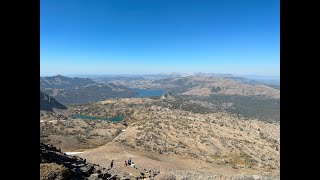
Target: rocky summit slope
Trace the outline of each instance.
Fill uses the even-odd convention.
[[[69,156],[62,152],[54,146],[45,144],[40,142],[40,179],[89,179],[90,175],[95,173],[103,179],[112,179],[110,178],[112,175],[105,169],[93,164],[87,163],[85,159],[73,156]],[[114,180],[118,178],[113,178]]]
[[[145,178],[154,179],[161,171],[156,171],[145,169],[132,168],[132,170],[139,173],[131,174],[118,172],[111,167],[105,168],[100,166],[96,164],[89,163],[84,159],[80,157],[67,155],[59,149],[52,145],[46,144],[40,142],[40,180],[62,180],[66,179],[71,180],[86,180],[84,179],[93,180],[120,180],[143,179],[147,179]]]
[[[146,98],[142,99],[133,99],[110,100],[95,104],[89,107],[83,108],[83,113],[92,113],[96,111],[104,112],[111,115],[111,108],[113,113],[120,112],[126,114],[128,125],[126,129],[113,139],[113,142],[141,151],[150,153],[149,158],[163,163],[167,163],[176,158],[174,165],[167,167],[173,167],[183,169],[201,169],[205,172],[217,172],[222,168],[226,169],[220,174],[229,173],[234,175],[239,173],[278,176],[280,164],[280,123],[269,123],[235,116],[230,114],[222,113],[216,113],[200,114],[178,109],[173,109],[156,103],[160,100],[155,100]],[[169,158],[159,158],[162,154]],[[89,154],[94,155],[97,151]]]
[[[46,144],[40,142],[40,180],[113,180],[134,180],[138,179],[153,180],[192,180],[197,179],[201,180],[208,179],[213,179],[220,180],[224,179],[237,180],[245,180],[249,179],[260,180],[277,179],[272,177],[257,175],[239,175],[235,176],[221,175],[213,173],[195,171],[191,170],[177,170],[173,168],[172,170],[160,169],[157,170],[153,169],[134,167],[125,167],[122,165],[119,166],[119,162],[115,161],[116,165],[111,168],[108,166],[103,167],[99,165],[91,163],[88,163],[86,159],[76,156],[67,155],[54,146]],[[110,156],[114,159],[118,159],[112,152],[106,153],[105,156]],[[100,159],[104,159],[102,155]]]
[[[174,177],[178,179],[279,179],[280,171],[280,123],[258,121],[252,118],[246,118],[224,112],[215,112],[199,113],[192,109],[194,104],[184,104],[178,103],[176,107],[169,101],[162,99],[140,98],[128,98],[124,99],[111,99],[93,104],[69,107],[70,112],[96,117],[113,117],[120,114],[126,116],[123,123],[113,123],[102,121],[83,120],[70,118],[64,121],[57,121],[57,123],[42,123],[41,127],[45,139],[61,147],[73,149],[58,142],[68,142],[72,145],[73,140],[65,141],[69,138],[78,139],[87,149],[78,155],[89,162],[97,164],[103,167],[108,167],[110,161],[114,159],[116,172],[136,176],[144,169],[148,169],[154,172],[161,171],[156,177]],[[122,163],[132,157],[137,166],[138,170],[125,168]],[[105,145],[96,146],[99,142]]]

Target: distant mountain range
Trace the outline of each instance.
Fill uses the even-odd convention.
[[[40,77],[40,87],[46,88],[63,89],[75,89],[82,88],[89,85],[97,83],[91,79],[87,78],[80,78],[76,77],[72,78],[60,75],[56,75],[58,76],[48,77]]]
[[[197,73],[192,74],[195,75],[208,76],[223,77],[233,77],[233,75],[229,73],[222,74],[220,73],[203,73],[199,72]]]
[[[272,85],[270,86],[276,85],[280,86],[280,76],[271,76],[253,75],[255,74],[249,75],[236,75],[229,73],[205,73],[201,72],[189,73],[181,73],[176,72],[172,73],[168,73],[148,74],[111,74],[97,75],[93,74],[83,75],[70,75],[70,77],[75,77],[88,78],[101,82],[111,82],[115,80],[129,81],[130,80],[139,80],[143,79],[150,80],[157,80],[162,79],[173,78],[191,76],[209,76],[220,77],[224,77],[231,78],[229,77],[240,78],[244,78],[249,80],[253,80],[266,85]]]
[[[157,74],[135,75],[114,75],[98,76],[94,79],[88,78],[82,78],[76,77],[72,78],[60,75],[51,77],[40,77],[40,90],[45,93],[53,97],[58,101],[66,105],[92,103],[112,98],[124,98],[133,97],[139,93],[133,89],[160,89],[170,91],[175,95],[184,95],[207,96],[214,94],[256,96],[261,96],[279,99],[280,95],[280,87],[279,80],[273,79],[250,79],[248,78],[235,76],[231,74],[198,73],[196,75],[182,76],[177,73],[173,73],[171,74]]]
[[[103,100],[110,98],[118,98],[131,97],[135,95],[136,93],[128,88],[122,85],[118,85],[111,83],[98,83],[91,79],[87,78],[77,78],[79,77],[72,78],[59,75],[58,76],[48,77],[40,77],[40,90],[48,94],[56,99],[60,102],[66,105],[77,104],[82,104],[91,103]]]
[[[156,80],[160,79],[171,78],[181,77],[183,76],[177,73],[167,74],[159,73],[161,74],[143,74],[139,75],[133,74],[128,74],[110,75],[102,75],[92,76],[92,79],[103,82],[111,82],[116,80],[119,81],[123,81],[140,80]]]

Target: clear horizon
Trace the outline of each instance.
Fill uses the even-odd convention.
[[[254,0],[196,1],[175,1],[159,0],[150,1],[142,0],[132,1],[128,0],[118,1],[114,0],[106,1],[99,0],[95,1],[73,0],[64,1],[60,0],[50,1],[40,0],[40,76],[45,76],[79,74],[150,74],[178,72],[183,73],[193,73],[197,72],[241,75],[280,76],[280,0],[258,1]]]
[[[190,75],[194,75],[197,73],[202,73],[204,72],[185,73],[174,72],[171,72],[167,73],[144,73],[146,74],[140,73],[116,73],[112,74],[108,73],[94,74],[87,73],[87,74],[64,74],[53,74],[41,75],[40,73],[40,77],[47,77],[60,76],[58,75],[69,77],[82,77],[101,76],[134,76],[153,75],[157,75],[162,74],[167,75],[174,74],[185,75],[189,76]],[[248,74],[240,74],[224,73],[219,73],[209,72],[203,74],[212,74],[221,75],[230,74],[236,77],[245,77],[251,79],[267,79],[280,80],[280,76],[270,76],[266,75]]]

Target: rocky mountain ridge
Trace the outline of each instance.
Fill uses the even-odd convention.
[[[40,92],[40,110],[48,111],[52,111],[51,112],[55,109],[53,108],[60,109],[68,109],[64,105],[60,103],[52,97],[51,97],[45,93],[44,94],[41,90]]]
[[[97,102],[103,100],[110,98],[133,97],[136,93],[128,88],[122,85],[118,85],[113,83],[98,83],[91,79],[87,78],[76,78],[78,77],[72,78],[59,75],[58,76],[48,77],[40,77],[40,90],[51,96],[57,100],[65,105],[78,104],[84,104]]]

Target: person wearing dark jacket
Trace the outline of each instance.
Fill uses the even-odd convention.
[[[111,169],[113,166],[114,160],[112,160],[110,166]]]

